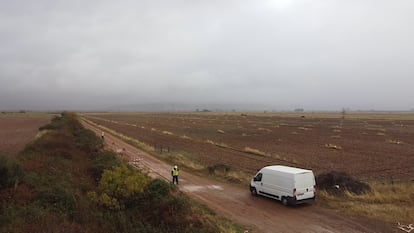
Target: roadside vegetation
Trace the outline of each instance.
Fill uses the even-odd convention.
[[[321,190],[318,194],[318,201],[321,205],[353,215],[363,216],[382,221],[395,224],[399,222],[409,224],[414,220],[414,187],[412,183],[405,182],[396,184],[376,182],[370,183],[371,191],[360,195],[355,194],[347,191],[342,195],[338,196]]]
[[[102,140],[91,131],[83,128],[74,113],[64,113],[60,116],[54,117],[50,124],[40,128],[40,136],[30,144],[14,159],[4,156],[0,156],[0,232],[140,232],[241,232],[241,229],[226,220],[219,218],[207,208],[190,200],[171,184],[159,179],[151,179],[143,172],[130,166],[124,161],[118,158],[115,153],[104,150]]]
[[[375,181],[367,183],[362,182],[342,172],[332,172],[322,174],[316,177],[319,190],[318,193],[318,203],[323,206],[344,212],[349,214],[368,217],[373,219],[390,223],[411,223],[414,218],[414,187],[412,182],[381,182]]]

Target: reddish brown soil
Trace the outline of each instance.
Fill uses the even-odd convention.
[[[220,215],[241,224],[250,233],[267,232],[271,233],[282,232],[310,232],[317,233],[321,232],[332,233],[380,233],[399,232],[395,228],[390,225],[362,218],[355,219],[332,211],[323,209],[315,205],[303,205],[295,207],[287,207],[276,201],[267,198],[255,197],[251,196],[248,187],[244,188],[220,182],[207,179],[181,170],[179,189],[194,198],[209,206]],[[147,169],[150,176],[159,177],[169,180],[171,166],[107,133],[105,137],[105,144],[115,151],[123,147],[122,153],[132,161],[139,161],[134,164],[142,169]],[[88,128],[94,130],[97,135],[100,135],[100,130],[84,122],[84,125]]]
[[[38,131],[38,128],[50,122],[50,116],[44,115],[35,117],[29,114],[28,115],[22,114],[5,114],[0,116],[0,153],[4,154],[8,156],[15,156],[18,152],[24,148],[26,144],[33,140],[36,135]]]
[[[175,114],[109,114],[89,115],[90,120],[153,146],[168,148],[174,152],[180,152],[197,160],[201,163],[207,165],[222,163],[229,165],[233,170],[240,170],[253,174],[263,166],[271,164],[284,164],[313,169],[316,174],[333,170],[346,172],[361,179],[375,179],[414,180],[414,124],[414,120],[394,120],[390,118],[379,119],[374,117],[366,116],[362,119],[349,118],[293,117],[270,115],[253,115],[243,116],[235,114]],[[254,155],[242,151],[247,147],[256,149],[267,154],[267,156]],[[208,140],[221,144],[225,144],[223,148],[206,142]],[[340,149],[327,148],[327,144],[337,145]],[[389,141],[402,142],[400,145]],[[183,139],[183,134],[191,139]],[[170,136],[166,131],[173,133]]]

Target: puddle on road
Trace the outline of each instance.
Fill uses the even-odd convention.
[[[218,185],[211,185],[206,187],[210,188],[208,189],[222,190],[224,189],[220,186]]]
[[[200,186],[196,185],[186,185],[181,188],[183,191],[190,192],[196,192],[210,190],[223,190],[223,188],[221,186],[217,185]]]
[[[204,186],[189,185],[187,185],[182,188],[183,191],[192,192],[200,191],[203,187]]]

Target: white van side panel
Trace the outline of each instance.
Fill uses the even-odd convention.
[[[301,201],[306,202],[311,199],[315,199],[315,180],[314,175],[312,171],[303,169],[283,166],[278,165],[276,166],[270,166],[262,168],[256,175],[261,173],[262,177],[261,180],[256,180],[252,179],[250,186],[250,190],[255,189],[259,195],[262,195],[279,200],[283,197],[288,198],[292,203],[301,202]]]
[[[293,194],[293,189],[294,177],[290,175],[282,174],[276,175],[278,174],[272,174],[268,172],[264,171],[263,172],[263,189],[262,187],[263,194],[270,196],[279,200],[284,196],[292,196]]]

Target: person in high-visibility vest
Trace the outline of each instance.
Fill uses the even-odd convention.
[[[173,180],[173,185],[176,181],[177,186],[178,184],[178,176],[179,170],[177,165],[175,165],[171,171],[171,173]]]

